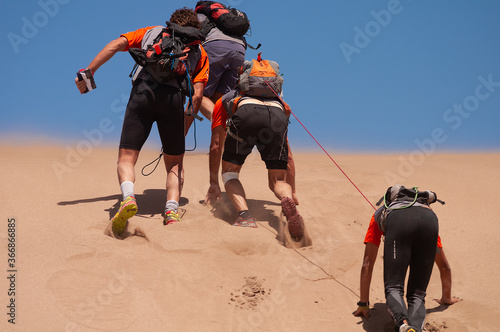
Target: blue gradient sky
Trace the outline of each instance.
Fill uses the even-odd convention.
[[[324,147],[332,152],[490,150],[500,151],[500,1],[432,1],[428,0],[374,1],[298,1],[226,0],[226,4],[239,8],[248,14],[252,25],[252,36],[247,38],[250,44],[262,43],[263,58],[277,60],[285,79],[284,96],[296,115]],[[95,144],[118,146],[123,114],[131,85],[129,75],[134,62],[128,53],[119,53],[96,73],[97,90],[83,96],[79,94],[73,82],[76,71],[87,66],[96,54],[110,41],[125,32],[151,25],[161,25],[176,8],[195,5],[196,1],[158,0],[140,2],[128,0],[89,1],[53,0],[29,1],[0,0],[1,39],[0,56],[2,61],[0,141],[55,141],[64,145],[87,139],[89,133],[94,133]],[[292,146],[316,150],[316,144],[293,117],[288,135]],[[198,151],[207,151],[211,131],[207,120],[197,124]],[[160,147],[155,126],[150,137],[148,147]],[[246,59],[255,58],[258,52],[248,49]],[[189,132],[187,146],[193,147],[193,132]]]

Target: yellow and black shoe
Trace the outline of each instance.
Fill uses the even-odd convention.
[[[176,212],[172,211],[167,211],[165,215],[163,223],[165,224],[163,225],[169,225],[174,223],[181,222],[181,220],[179,216]]]
[[[121,202],[119,210],[115,215],[112,220],[112,228],[113,232],[117,235],[121,235],[125,230],[128,223],[128,219],[132,217],[137,213],[138,207],[134,196],[128,196],[125,200]]]

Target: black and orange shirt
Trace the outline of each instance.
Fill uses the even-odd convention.
[[[192,81],[194,83],[202,82],[205,86],[207,84],[209,72],[209,64],[208,57],[204,48],[200,45],[198,45],[200,51],[195,53],[194,56],[190,55],[187,60],[188,62],[188,66]],[[147,45],[152,44],[154,40],[164,27],[161,26],[151,26],[126,33],[121,35],[127,39],[128,45],[125,51],[127,51],[131,48],[141,48],[145,49]],[[139,74],[140,70],[138,69],[133,79],[135,79]]]

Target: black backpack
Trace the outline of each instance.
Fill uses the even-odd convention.
[[[190,75],[184,75],[188,72],[185,63],[180,59],[192,52],[197,52],[199,48],[198,46],[204,39],[204,34],[199,30],[193,27],[184,27],[167,21],[167,25],[155,39],[151,45],[147,45],[146,49],[138,48],[130,48],[129,52],[136,63],[135,69],[138,65],[143,67],[158,83],[164,83],[180,77]],[[188,51],[184,52],[186,47],[189,47]]]
[[[212,29],[214,25],[226,34],[242,38],[247,32],[250,27],[250,23],[246,14],[238,9],[227,7],[222,3],[211,1],[198,1],[195,8],[195,12],[203,14],[208,17],[209,20],[205,20],[202,25],[202,32],[207,33]]]
[[[410,206],[417,202],[421,204],[429,205],[437,201],[437,196],[434,192],[430,191],[418,191],[418,187],[407,188],[401,185],[395,185],[388,188],[383,198],[384,200],[384,204],[386,208],[393,202],[400,201],[404,202],[408,202],[409,207]]]
[[[376,203],[377,207],[384,201],[384,206],[375,212],[375,219],[378,224],[380,230],[385,233],[385,223],[387,216],[391,210],[408,208],[417,203],[424,205],[429,205],[436,202],[436,201],[442,204],[446,203],[438,199],[436,193],[429,191],[419,191],[417,187],[407,188],[401,185],[394,185],[389,187],[383,197]],[[392,202],[402,202],[406,204],[402,207],[394,208],[389,207]]]

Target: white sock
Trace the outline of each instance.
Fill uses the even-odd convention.
[[[123,199],[124,201],[127,197],[131,196],[134,196],[134,183],[133,183],[129,181],[125,181],[121,183],[120,188],[122,193]]]
[[[179,205],[179,203],[177,201],[173,200],[169,200],[166,202],[165,211],[166,212],[171,211],[175,211],[173,212],[177,213]]]

